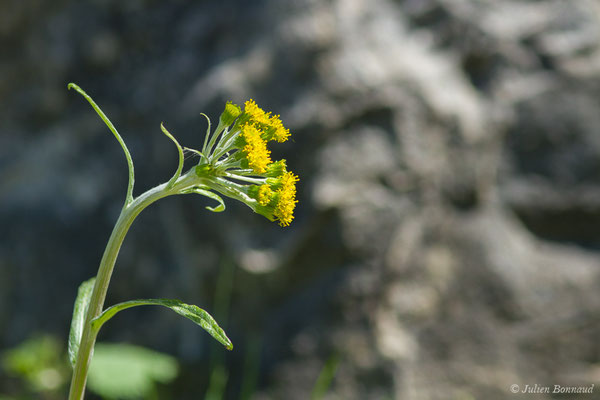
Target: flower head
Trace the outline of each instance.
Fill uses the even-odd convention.
[[[281,226],[289,226],[289,225],[293,219],[293,212],[297,203],[296,196],[296,183],[298,180],[297,176],[290,172],[286,172],[281,179],[281,188],[275,192],[276,203],[274,213],[275,216]]]
[[[257,125],[260,127],[261,125],[265,126],[269,125],[270,118],[269,117],[270,113],[268,113],[261,109],[254,101],[255,100],[249,99],[251,100],[246,101],[244,105],[244,113],[252,124]]]
[[[265,173],[268,165],[272,162],[270,156],[270,152],[267,148],[266,143],[261,137],[260,131],[254,126],[246,123],[242,128],[240,137],[243,143],[242,151],[244,154],[249,167],[255,172],[259,174]]]
[[[257,195],[257,199],[260,205],[265,206],[266,206],[270,203],[274,193],[268,184],[262,184],[258,189]]]
[[[288,129],[284,127],[282,122],[279,117],[279,115],[275,115],[270,118],[270,126],[273,131],[272,135],[273,139],[280,143],[285,142],[289,138],[290,134]]]
[[[281,120],[279,115],[271,115],[271,112],[266,112],[262,109],[251,99],[245,102],[244,106],[244,110],[237,122],[238,127],[248,124],[255,126],[261,133],[261,137],[266,141],[270,141],[274,140],[280,143],[284,142],[290,137],[289,129],[285,128]]]
[[[205,185],[215,191],[244,202],[256,212],[273,221],[278,221],[280,226],[289,226],[293,218],[293,214],[296,204],[296,186],[298,176],[287,170],[286,160],[272,161],[270,151],[267,146],[268,141],[284,142],[290,137],[289,129],[285,128],[279,116],[264,111],[252,99],[245,102],[243,111],[235,104],[227,103],[220,120],[223,126],[215,132],[209,140],[200,163],[196,170],[198,175],[206,179]],[[217,180],[211,178],[211,174],[217,174]]]

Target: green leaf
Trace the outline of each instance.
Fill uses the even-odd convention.
[[[218,202],[219,204],[218,206],[214,207],[206,206],[206,209],[213,212],[222,212],[226,209],[225,204],[223,200],[220,196],[213,192],[200,188],[194,188],[193,193],[199,194],[214,200]]]
[[[206,209],[213,212],[223,212],[226,208],[224,201],[221,196],[209,190],[208,186],[196,186],[182,193],[188,194],[192,193],[202,195],[218,202],[219,204],[215,207],[206,206]]]
[[[200,326],[214,338],[222,344],[229,350],[233,350],[233,345],[223,330],[208,312],[194,305],[187,304],[175,299],[139,299],[120,303],[108,308],[100,315],[92,320],[92,328],[98,331],[102,325],[120,311],[132,307],[146,305],[160,305],[168,308],[182,316],[186,317]]]
[[[211,133],[211,123],[210,119],[206,114],[202,113],[199,113],[207,119],[208,125],[206,132],[204,141],[202,149],[202,152],[203,154],[207,154],[207,150],[208,140]]]
[[[112,344],[98,343],[95,347],[94,356],[90,367],[88,380],[89,388],[97,394],[107,399],[129,399],[152,398],[156,382],[168,383],[175,379],[178,373],[178,366],[176,360],[171,356],[141,347],[122,344]]]
[[[90,96],[77,85],[74,83],[69,83],[67,86],[68,90],[73,89],[83,96],[89,103],[110,130],[122,148],[125,155],[128,166],[129,174],[128,188],[125,202],[125,206],[129,204],[133,201],[133,192],[135,176],[133,163],[131,155],[124,141],[114,125]]]
[[[86,316],[90,301],[95,281],[95,278],[91,278],[80,285],[74,305],[73,315],[71,323],[71,327],[69,335],[68,347],[69,361],[74,368],[81,340],[81,339]]]
[[[340,357],[337,355],[332,355],[326,362],[322,369],[313,389],[311,396],[311,400],[319,400],[324,398],[332,383],[338,368],[340,361]]]
[[[176,146],[178,151],[179,159],[178,167],[175,173],[168,183],[166,188],[171,188],[175,183],[180,176],[183,168],[184,162],[184,158],[183,149],[173,135],[165,128],[163,123],[161,123],[161,129],[164,134],[170,139],[171,139]]]
[[[64,364],[62,344],[53,336],[45,334],[41,335],[36,334],[13,348],[4,351],[0,356],[0,367],[12,375],[18,376],[28,383],[30,389],[36,392],[41,392],[45,393],[60,389],[65,384],[70,372],[66,370],[66,365]]]

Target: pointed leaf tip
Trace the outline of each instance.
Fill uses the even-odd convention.
[[[229,350],[233,350],[233,344],[224,331],[209,313],[202,309],[194,305],[187,304],[175,299],[139,299],[120,303],[108,308],[101,314],[92,321],[92,326],[95,330],[99,330],[102,325],[118,312],[131,307],[146,305],[160,305],[168,308],[180,315],[192,321],[201,327],[206,331],[215,339],[220,342],[223,346]]]

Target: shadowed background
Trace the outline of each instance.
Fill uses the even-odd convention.
[[[600,265],[600,6],[594,1],[329,0],[266,1],[5,1],[0,7],[0,351],[11,349],[38,333],[66,340],[77,286],[94,274],[126,193],[127,169],[121,149],[87,102],[65,86],[74,81],[96,100],[119,130],[131,151],[136,169],[135,195],[169,179],[177,165],[177,151],[160,130],[161,121],[184,147],[200,147],[207,126],[202,111],[216,122],[226,100],[242,103],[249,98],[282,117],[294,140],[272,147],[274,159],[283,158],[300,178],[296,217],[290,228],[281,228],[229,199],[225,214],[206,212],[207,199],[192,195],[167,198],[145,210],[132,227],[119,256],[106,305],[135,298],[178,298],[211,311],[226,329],[236,348],[222,361],[228,378],[224,399],[309,399],[324,364],[334,357],[337,368],[326,399],[511,399],[510,384],[587,386],[600,381],[599,313]],[[205,394],[219,349],[202,330],[162,309],[142,308],[123,312],[103,328],[99,341],[133,343],[176,356],[182,368],[177,380],[161,389],[160,398],[197,399]],[[0,392],[15,396],[25,389],[17,376],[1,371]],[[600,398],[598,390],[581,398]],[[215,301],[215,287],[225,287]]]

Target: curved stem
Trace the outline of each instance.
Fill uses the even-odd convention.
[[[125,206],[122,210],[110,237],[101,261],[85,320],[79,349],[72,378],[69,396],[68,400],[83,400],[88,372],[92,357],[97,334],[97,330],[92,329],[91,321],[102,313],[104,303],[110,280],[119,251],[130,226],[141,211],[154,202],[167,196],[180,193],[186,189],[202,183],[192,170],[179,178],[171,187],[166,183],[149,190]]]

